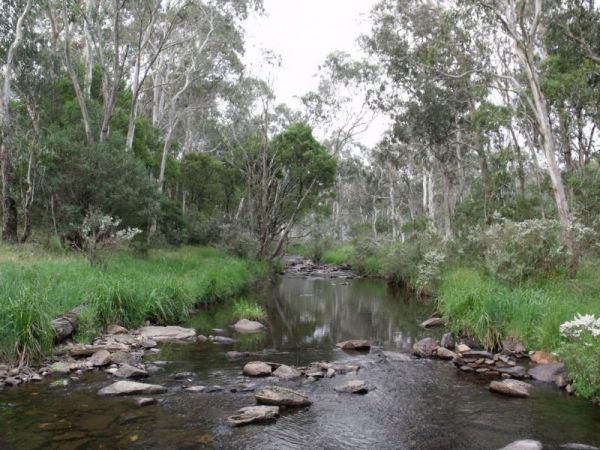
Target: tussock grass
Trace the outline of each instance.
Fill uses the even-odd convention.
[[[232,304],[232,316],[233,320],[237,320],[246,319],[250,320],[263,321],[267,318],[267,314],[265,309],[254,301],[246,298],[241,298],[236,300]]]
[[[333,248],[324,252],[322,259],[326,264],[341,265],[349,264],[354,254],[354,247],[351,245],[345,245]]]
[[[31,358],[38,358],[50,351],[52,340],[51,319],[79,305],[84,305],[79,334],[80,340],[94,336],[101,327],[114,323],[136,328],[146,320],[159,324],[173,324],[185,320],[194,306],[200,303],[214,302],[240,294],[259,276],[266,272],[266,265],[231,257],[216,249],[186,247],[174,250],[153,250],[144,259],[129,253],[121,253],[112,257],[104,271],[93,268],[83,258],[75,256],[57,256],[41,251],[36,259],[32,250],[25,252],[19,247],[12,248],[0,247],[0,358],[11,359],[24,354]]]

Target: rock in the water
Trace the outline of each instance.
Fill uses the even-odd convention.
[[[121,378],[139,379],[148,377],[149,375],[147,371],[131,365],[127,364],[122,364],[115,373],[114,376]]]
[[[113,324],[114,325],[109,325],[106,330],[106,333],[110,335],[126,334],[128,331],[127,329],[119,325]]]
[[[454,359],[457,355],[452,351],[444,347],[439,347],[436,351],[436,355],[438,358],[452,360],[450,359]]]
[[[529,375],[534,379],[538,381],[554,383],[558,376],[564,376],[566,373],[566,369],[564,364],[560,363],[551,363],[547,364],[541,364],[529,369]]]
[[[368,384],[364,381],[360,380],[352,380],[340,385],[335,387],[335,390],[340,393],[363,394],[369,393],[369,388]]]
[[[199,385],[197,386],[189,386],[183,389],[185,390],[185,391],[193,393],[200,393],[205,391],[207,387]]]
[[[245,319],[242,319],[233,325],[234,330],[241,333],[253,333],[262,331],[266,327],[262,323]]]
[[[515,378],[524,378],[526,375],[526,371],[524,367],[520,366],[514,366],[510,367],[497,367],[494,369],[502,374],[506,374],[511,376]]]
[[[522,355],[526,350],[524,346],[521,342],[516,339],[512,337],[508,337],[501,341],[502,352],[505,354],[514,355]]]
[[[456,351],[463,353],[471,351],[471,348],[468,346],[464,344],[460,344],[455,347]]]
[[[60,379],[62,380],[57,380],[51,383],[50,386],[51,387],[65,387],[69,385],[69,380],[67,379]]]
[[[541,351],[535,351],[531,356],[531,360],[536,364],[549,364],[556,363],[558,362],[555,357],[554,357],[548,353]]]
[[[538,441],[532,440],[519,440],[512,443],[498,450],[542,450],[543,448],[542,444]]]
[[[462,353],[463,358],[482,359],[493,359],[493,355],[489,352],[481,350],[472,350]]]
[[[272,367],[268,364],[263,362],[257,361],[252,361],[254,362],[249,362],[244,366],[243,370],[243,374],[247,376],[254,377],[259,377],[270,376],[273,371]]]
[[[195,375],[191,372],[178,372],[180,373],[176,373],[171,377],[177,380],[182,380],[191,378]]]
[[[294,368],[286,365],[281,365],[271,374],[283,380],[289,380],[297,378],[301,376],[300,372]]]
[[[439,345],[437,341],[433,339],[428,337],[420,340],[416,342],[413,346],[412,352],[417,356],[422,357],[428,357],[433,356],[435,351],[438,349]]]
[[[140,329],[139,332],[143,338],[150,339],[158,343],[169,342],[192,342],[196,340],[197,332],[193,329],[185,328],[177,326],[148,326]]]
[[[104,396],[119,395],[149,394],[160,394],[168,391],[165,387],[158,385],[142,383],[130,381],[118,381],[98,391],[98,395]]]
[[[210,336],[210,341],[216,344],[223,344],[227,345],[232,344],[236,342],[234,339],[228,337],[222,336]]]
[[[383,351],[382,354],[384,357],[391,361],[400,362],[405,362],[412,361],[412,358],[408,354],[390,351]]]
[[[369,341],[365,340],[349,340],[340,342],[335,345],[343,350],[369,350],[371,346],[370,345]]]
[[[246,425],[252,423],[272,421],[276,419],[279,414],[279,406],[253,406],[239,409],[236,415],[230,416],[227,420],[230,425],[237,426]]]
[[[262,404],[278,406],[300,407],[309,406],[312,404],[311,400],[304,394],[285,388],[277,386],[270,386],[272,387],[262,389],[255,393],[255,396],[258,403]]]
[[[136,399],[136,403],[139,407],[143,407],[158,403],[156,402],[158,401],[154,398],[148,397],[141,397]]]
[[[106,350],[99,350],[92,355],[89,359],[89,362],[95,367],[102,367],[107,365],[111,363],[111,353]]]
[[[574,443],[568,443],[560,446],[560,448],[568,450],[600,450],[597,447],[584,444]]]
[[[136,357],[129,352],[123,351],[118,351],[111,354],[111,363],[116,364],[134,364],[136,360]]]
[[[58,362],[54,363],[49,367],[48,372],[52,374],[67,374],[70,372],[70,368],[68,364],[63,362]]]
[[[450,333],[445,333],[442,337],[440,344],[442,348],[443,347],[451,350],[455,348],[455,340],[452,334]]]
[[[507,396],[524,398],[529,397],[529,390],[531,385],[521,381],[510,379],[506,379],[502,381],[492,381],[489,386],[490,390]]]
[[[426,320],[420,324],[421,327],[426,328],[441,327],[445,326],[445,321],[441,318],[436,317],[432,317],[432,318]]]

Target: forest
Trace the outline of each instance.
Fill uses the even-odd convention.
[[[487,350],[500,349],[507,338],[518,340],[527,350],[547,352],[567,366],[575,395],[600,401],[600,6],[593,0],[376,0],[368,13],[369,32],[358,37],[360,55],[335,50],[320,64],[314,89],[303,94],[296,105],[279,103],[270,78],[278,67],[277,56],[266,52],[258,75],[244,64],[247,19],[269,13],[261,0],[4,0],[0,6],[0,155],[2,231],[0,249],[0,358],[20,367],[45,359],[55,344],[50,320],[81,305],[79,340],[88,342],[113,323],[133,328],[146,322],[170,326],[187,320],[196,306],[241,296],[257,281],[284,270],[285,255],[299,255],[317,265],[339,266],[406,290],[415,301],[430,303],[452,333],[476,338]],[[373,146],[361,139],[379,117],[385,117],[389,126]],[[259,304],[239,302],[257,320],[267,314]]]

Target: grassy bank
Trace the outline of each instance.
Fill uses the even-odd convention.
[[[111,258],[106,268],[101,270],[90,266],[86,260],[77,256],[56,256],[29,249],[2,247],[0,258],[0,355],[5,360],[24,353],[30,357],[44,356],[51,348],[53,335],[50,326],[51,319],[77,306],[83,305],[77,339],[86,340],[99,332],[103,326],[113,323],[135,328],[147,320],[160,324],[174,324],[186,319],[195,304],[215,301],[240,294],[267,270],[263,265],[234,258],[214,249],[189,247],[172,250],[154,250],[146,257],[138,257],[128,253],[117,254]]]

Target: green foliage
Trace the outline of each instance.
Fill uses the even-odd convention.
[[[600,399],[600,339],[591,335],[590,333],[583,333],[579,338],[566,341],[562,343],[559,349],[559,354],[561,359],[569,369],[569,374],[573,381],[572,385],[576,393],[585,398],[596,399]]]
[[[345,265],[349,264],[353,257],[354,253],[354,247],[351,245],[342,245],[344,246],[335,247],[325,251],[322,257],[322,261],[327,264],[340,265]]]
[[[250,320],[263,321],[267,319],[267,314],[264,308],[254,301],[246,298],[241,298],[235,300],[232,305],[232,320],[238,320],[245,319]]]

